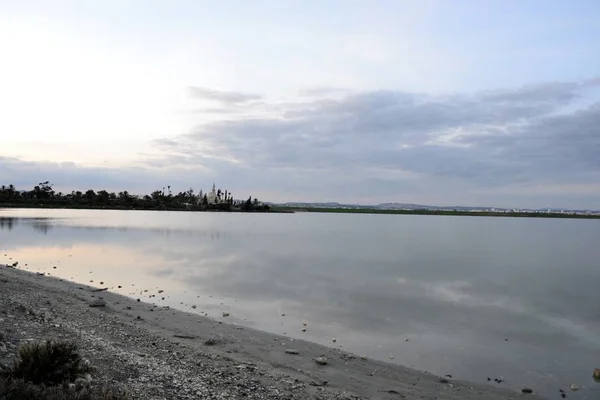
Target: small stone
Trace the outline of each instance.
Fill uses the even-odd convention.
[[[230,316],[230,313],[226,312],[223,312],[223,317],[227,317]]]
[[[593,377],[595,381],[600,382],[600,368],[595,368],[593,371]]]
[[[522,393],[529,394],[533,393],[533,390],[530,388],[523,388],[522,391]]]
[[[579,388],[576,384],[572,384],[570,387],[572,391],[578,391],[579,389]]]
[[[337,342],[337,340],[334,336],[334,338],[332,338],[332,342],[335,343]]]
[[[408,342],[409,340],[409,338],[407,338],[406,337],[405,342]]]
[[[193,306],[190,308],[195,309],[198,307],[196,305],[191,305]]]
[[[105,301],[102,299],[96,299],[92,301],[89,304],[90,307],[102,307],[106,306],[106,301]]]
[[[390,359],[394,359],[394,356],[390,354],[389,357]]]
[[[286,349],[285,352],[287,354],[298,355],[299,353],[299,351],[295,349]]]
[[[300,331],[305,332],[307,331],[306,328],[301,328],[303,329]]]
[[[323,357],[317,357],[315,360],[316,363],[320,365],[327,365],[328,363],[328,362],[327,358]]]
[[[75,387],[75,390],[79,391],[89,386],[90,382],[83,378],[77,378],[74,383]]]
[[[438,380],[440,383],[445,384],[449,383],[449,380],[445,378],[441,377]]]

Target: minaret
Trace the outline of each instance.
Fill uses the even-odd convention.
[[[212,192],[215,193],[216,191],[216,187],[214,181],[213,183]]]

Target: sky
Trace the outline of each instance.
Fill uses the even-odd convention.
[[[600,3],[596,0],[418,0],[255,0],[251,1],[153,0],[58,0],[52,1],[0,0],[0,182],[26,189],[42,181],[50,181],[58,191],[101,189],[145,193],[170,185],[173,191],[210,189],[213,182],[243,199],[249,196],[272,202],[303,201],[374,204],[387,202],[506,207],[550,207],[600,209]]]

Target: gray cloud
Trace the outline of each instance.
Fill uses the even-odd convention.
[[[441,96],[393,91],[349,92],[338,98],[319,98],[306,102],[271,105],[273,112],[263,113],[260,117],[240,116],[200,125],[189,133],[173,139],[179,143],[176,151],[162,156],[168,161],[184,156],[203,161],[203,165],[210,165],[209,157],[229,165],[230,170],[243,169],[263,176],[282,177],[275,181],[295,180],[299,192],[318,189],[324,194],[337,193],[349,195],[348,185],[358,185],[380,193],[389,192],[389,185],[405,188],[396,192],[400,197],[410,193],[433,193],[435,189],[482,191],[505,186],[546,185],[555,186],[575,182],[600,183],[600,146],[599,142],[600,108],[597,104],[573,109],[587,88],[600,84],[595,79],[583,83],[553,82],[511,89]]]
[[[221,102],[223,103],[230,104],[243,103],[251,101],[260,100],[263,96],[256,94],[246,93],[231,91],[221,91],[203,87],[190,86],[188,89],[191,96],[198,99],[203,99]]]
[[[167,182],[174,187],[206,186],[216,181],[242,196],[252,195],[271,200],[337,201],[371,203],[388,201],[451,204],[538,207],[545,206],[600,209],[600,129],[600,103],[593,104],[586,90],[600,85],[600,81],[592,79],[582,83],[554,82],[511,89],[439,96],[398,91],[347,92],[335,98],[321,97],[295,102],[262,104],[252,113],[228,114],[198,126],[185,134],[153,141],[157,153],[144,156],[139,168],[127,170],[93,169],[53,164],[34,164],[0,158],[0,176],[4,182],[14,181],[13,176],[28,182],[57,179],[73,186],[101,186],[130,188],[134,185],[142,190],[150,190]]]

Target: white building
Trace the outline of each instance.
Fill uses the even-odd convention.
[[[198,197],[198,203],[201,204],[204,196],[206,196],[208,204],[212,204],[223,203],[225,202],[223,195],[219,201],[219,198],[218,198],[215,184],[213,183],[212,191],[207,193],[204,195]]]

